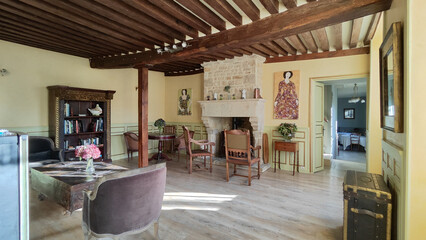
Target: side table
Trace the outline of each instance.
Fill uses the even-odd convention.
[[[276,165],[278,164],[279,169],[281,169],[280,162],[280,153],[281,151],[288,152],[293,152],[294,154],[293,173],[293,175],[294,177],[296,164],[297,164],[297,172],[299,172],[299,152],[298,143],[294,142],[276,141],[274,143],[274,172],[276,172]],[[278,154],[278,163],[277,161],[277,151],[279,152]],[[297,153],[297,158],[296,156]]]

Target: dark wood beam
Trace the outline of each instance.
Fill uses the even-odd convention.
[[[358,43],[361,30],[363,19],[364,18],[357,18],[352,21],[352,28],[350,42],[349,47],[352,48],[356,48],[356,47]]]
[[[341,50],[343,49],[342,36],[342,24],[340,23],[332,26],[331,28],[334,33],[334,46],[336,50]]]
[[[380,18],[382,13],[381,12],[374,14],[373,18],[370,23],[366,36],[364,40],[364,45],[369,45],[371,41],[372,37],[373,38],[377,28]]]
[[[308,49],[313,53],[318,52],[318,46],[317,46],[315,41],[313,37],[311,32],[309,31],[310,32],[305,32],[300,34],[300,37],[303,38],[304,42],[305,42]]]
[[[289,9],[297,7],[297,1],[295,0],[282,0],[283,3],[286,8]]]
[[[224,20],[223,20],[201,2],[202,1],[196,0],[175,0],[178,2],[198,16],[208,23],[213,26],[217,29],[221,31],[226,29],[226,24]]]
[[[145,25],[155,29],[161,32],[169,34],[170,36],[180,40],[181,39],[185,39],[185,34],[182,33],[169,26],[166,22],[161,22],[154,18],[153,18],[145,13],[141,12],[121,1],[111,0],[93,0],[119,13],[123,14],[137,22],[142,25]],[[159,2],[164,2],[162,1],[156,1]]]
[[[286,51],[286,52],[291,54],[294,55],[298,52],[297,51],[292,45],[287,42],[288,41],[282,38],[278,38],[280,39],[275,39],[274,42]]]
[[[262,44],[254,44],[250,46],[255,49],[256,49],[261,52],[268,55],[268,57],[272,56],[276,56],[280,55],[276,52],[267,47]]]
[[[167,12],[181,21],[207,35],[211,34],[211,26],[207,24],[197,17],[172,0],[147,0],[157,7],[162,9]],[[113,1],[117,1],[115,0],[110,0]]]
[[[295,48],[301,53],[303,54],[307,53],[307,50],[305,46],[297,35],[292,35],[294,36],[289,36],[288,39],[294,47]]]
[[[245,55],[252,55],[252,52],[247,51],[243,49],[235,49],[232,51],[238,52]]]
[[[346,56],[357,55],[368,54],[370,53],[370,49],[369,47],[365,47],[363,48],[359,48],[344,50],[332,51],[317,53],[299,55],[285,56],[280,57],[268,58],[266,59],[265,63],[271,63],[286,62],[291,61],[308,60],[326,58],[341,57]]]
[[[285,56],[285,55],[289,55],[288,54],[286,51],[273,41],[269,42],[264,42],[263,45],[268,48],[275,52]]]
[[[203,0],[220,14],[231,23],[235,26],[240,26],[242,23],[242,16],[225,0]]]
[[[248,47],[242,47],[243,50],[253,53],[258,55],[263,56],[267,58],[271,57],[270,56],[269,54],[265,53],[254,48],[250,46],[246,46]]]
[[[251,0],[233,0],[234,3],[249,17],[252,21],[256,21],[260,19],[260,11],[256,6]]]
[[[148,68],[144,66],[138,68],[138,168],[148,167]]]
[[[132,66],[136,64],[157,64],[174,61],[179,61],[209,53],[220,52],[249,46],[260,42],[269,41],[284,37],[288,37],[303,32],[311,31],[320,28],[336,24],[389,9],[392,2],[391,0],[323,0],[308,4],[262,19],[258,21],[204,37],[188,42],[191,46],[179,52],[173,53],[164,53],[160,55],[153,51],[149,51],[142,53],[113,57],[97,58],[91,59],[91,67],[96,68],[113,68],[117,66]]]
[[[198,38],[198,33],[196,30],[182,22],[176,20],[176,18],[165,11],[164,10],[157,7],[148,2],[144,1],[132,0],[123,0],[125,3],[134,8],[142,12],[147,14],[156,19],[168,25],[185,34],[194,38]]]
[[[315,2],[317,0],[305,0],[308,2]]]
[[[326,30],[325,28],[321,28],[314,31],[316,35],[319,42],[320,47],[322,50],[323,51],[329,51],[329,42]]]
[[[279,4],[278,0],[260,0],[260,1],[262,4],[270,14],[275,14],[279,12]]]

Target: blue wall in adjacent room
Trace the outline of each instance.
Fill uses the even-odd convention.
[[[359,128],[365,130],[366,128],[366,103],[363,103],[359,102],[355,104],[351,103],[347,103],[350,98],[339,98],[338,101],[338,125],[339,129],[346,131],[352,131],[354,127],[355,128]],[[355,119],[344,119],[343,114],[344,116],[344,109],[346,108],[354,108],[355,110]],[[361,98],[365,99],[365,96]]]

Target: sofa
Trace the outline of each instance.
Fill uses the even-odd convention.
[[[29,150],[29,167],[37,167],[48,164],[52,163],[63,162],[62,150],[54,147],[54,143],[51,138],[39,136],[29,136],[29,142],[28,146]]]

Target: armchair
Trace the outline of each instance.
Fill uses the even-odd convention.
[[[36,136],[29,136],[29,146],[28,144],[29,152],[29,167],[38,167],[47,164],[59,162],[63,162],[62,150],[55,147],[52,139],[48,137]]]
[[[138,135],[132,132],[127,132],[123,133],[126,144],[127,149],[128,161],[128,163],[133,156],[133,152],[138,152]]]
[[[179,162],[180,160],[180,150],[185,150],[186,148],[184,133],[183,134],[177,137],[174,141],[174,150],[177,151],[178,159]],[[192,139],[194,135],[195,132],[193,131],[189,131],[189,137]]]
[[[248,177],[248,185],[251,186],[251,178],[256,177],[260,180],[260,151],[261,147],[259,146],[254,147],[250,145],[250,132],[248,131],[245,132],[240,130],[225,130],[225,143],[226,165],[226,179],[229,183],[229,163],[234,164],[234,176]],[[248,165],[248,175],[238,175],[236,167],[238,165]],[[256,163],[257,161],[258,167],[258,171],[257,175],[251,176],[251,166]],[[257,150],[257,156],[256,158],[253,152]]]
[[[192,172],[192,161],[194,157],[203,157],[204,161],[204,168],[206,168],[206,157],[209,156],[210,158],[210,174],[212,171],[212,159],[213,151],[212,147],[216,144],[212,142],[208,142],[208,140],[198,140],[200,141],[195,140],[190,136],[190,132],[187,127],[183,126],[182,127],[184,132],[185,144],[187,153],[189,156],[189,174],[193,173]],[[192,144],[195,144],[201,147],[201,149],[192,149]],[[186,165],[187,167],[187,162]]]
[[[144,168],[140,168],[128,171],[107,175],[98,180],[92,191],[84,191],[83,216],[82,226],[85,239],[99,238],[102,239],[120,239],[124,236],[141,233],[146,230],[154,224],[154,235],[158,240],[158,234],[159,220],[165,188],[166,178],[166,170],[165,163],[161,163]]]

